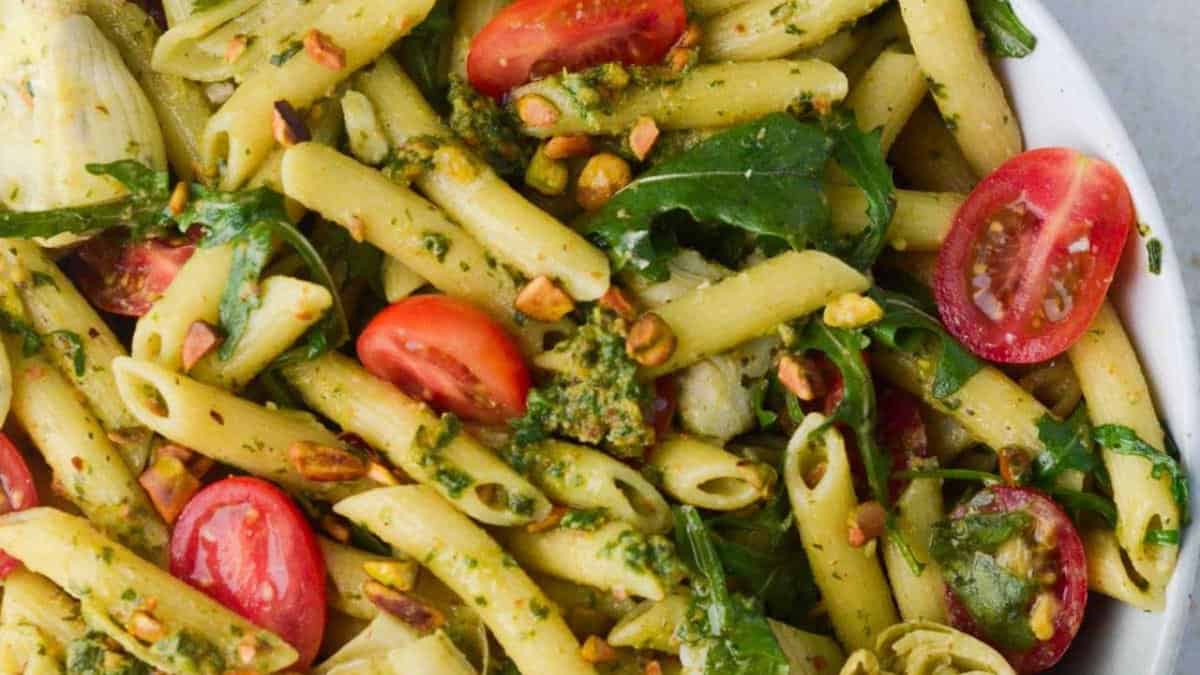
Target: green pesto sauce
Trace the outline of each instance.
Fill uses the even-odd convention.
[[[422,235],[422,245],[424,249],[433,255],[440,262],[444,262],[445,258],[451,247],[451,243],[447,237],[441,233],[431,232],[424,232]]]
[[[675,552],[674,544],[665,537],[658,535],[646,535],[636,530],[628,529],[623,531],[614,539],[608,542],[600,551],[600,555],[606,557],[618,555],[630,569],[640,573],[648,572],[667,580],[677,577],[682,570],[681,563]]]
[[[172,666],[172,671],[181,675],[219,675],[225,671],[225,662],[219,650],[209,641],[185,630],[181,630],[155,643],[152,648],[155,653],[166,658]]]
[[[66,647],[66,674],[71,675],[148,675],[152,672],[147,665],[124,653],[101,632],[90,632],[83,637],[73,640]]]
[[[587,531],[594,531],[609,521],[608,510],[602,507],[593,509],[577,510],[570,510],[560,521],[559,526],[566,529],[573,529]]]
[[[595,307],[586,323],[569,339],[556,346],[555,350],[567,355],[570,365],[566,372],[556,373],[548,383],[531,391],[527,398],[527,414],[513,423],[517,445],[522,446],[538,442],[552,435],[561,435],[584,443],[601,446],[613,454],[622,457],[640,457],[644,448],[654,442],[654,431],[645,415],[650,399],[649,389],[637,377],[637,365],[625,352],[625,324],[610,312]]]
[[[457,500],[467,488],[474,484],[474,480],[468,473],[456,468],[439,467],[435,472],[434,477],[437,482],[444,487],[448,495]]]
[[[511,176],[523,174],[532,156],[534,144],[519,133],[519,123],[514,115],[500,106],[492,99],[479,93],[460,77],[451,77],[448,98],[451,108],[449,125],[465,144],[476,152],[500,174]]]

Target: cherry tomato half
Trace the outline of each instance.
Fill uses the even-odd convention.
[[[0,487],[2,491],[0,503],[0,514],[27,509],[38,505],[38,496],[31,473],[22,455],[6,434],[0,433]],[[0,579],[7,577],[13,570],[20,566],[20,562],[0,550]]]
[[[891,471],[893,473],[910,469],[915,458],[924,457],[929,453],[925,427],[916,398],[904,391],[893,388],[885,388],[877,397],[878,420],[877,433],[880,446],[889,454]],[[890,497],[896,501],[910,481],[900,478],[892,478],[889,482]]]
[[[1082,542],[1071,520],[1053,500],[1039,491],[1026,487],[992,486],[982,491],[951,514],[951,519],[960,519],[973,514],[999,514],[1022,512],[1033,518],[1029,531],[1017,535],[1031,540],[1033,563],[1024,563],[1031,568],[1026,574],[1048,574],[1050,578],[1038,580],[1042,593],[1048,593],[1053,600],[1053,613],[1049,617],[1053,631],[1049,638],[1037,641],[1031,649],[1017,653],[1001,650],[1017,672],[1024,674],[1037,673],[1050,668],[1061,659],[1076,635],[1082,622],[1088,594],[1086,561]],[[987,639],[959,597],[948,586],[946,592],[949,618],[952,625],[981,639]]]
[[[300,653],[295,668],[306,670],[318,653],[326,620],[326,569],[315,535],[295,503],[274,485],[253,477],[232,477],[211,484],[193,497],[180,516],[171,537],[171,573],[203,592],[255,624],[280,636]]]
[[[524,414],[526,397],[531,383],[530,374],[517,344],[499,323],[467,302],[442,295],[419,295],[402,300],[387,307],[374,317],[360,335],[357,342],[358,357],[369,371],[441,410],[447,410],[465,419],[494,425]]]
[[[661,61],[686,28],[687,16],[683,0],[518,0],[498,13],[472,40],[467,60],[468,80],[478,91],[498,99],[511,89],[532,79],[566,69],[571,71],[611,62],[633,65],[650,65]]]
[[[171,283],[179,269],[194,254],[195,246],[188,238],[129,241],[114,235],[100,235],[81,246],[72,265],[72,273],[85,295],[94,306],[111,313],[136,317],[144,315]]]
[[[1125,182],[1112,165],[1069,149],[1051,148],[1026,152],[1008,161],[978,185],[958,211],[940,252],[934,281],[938,309],[948,330],[974,353],[988,360],[1007,363],[1029,363],[1047,360],[1065,351],[1086,329],[1103,302],[1135,218],[1132,200]]]

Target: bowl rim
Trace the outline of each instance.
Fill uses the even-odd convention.
[[[1165,291],[1176,320],[1185,322],[1171,357],[1183,360],[1171,365],[1178,375],[1175,381],[1179,388],[1165,391],[1156,386],[1156,379],[1147,367],[1146,374],[1157,403],[1167,395],[1185,397],[1183,419],[1169,418],[1162,405],[1157,407],[1179,445],[1185,468],[1190,470],[1189,480],[1194,495],[1200,485],[1200,477],[1192,469],[1200,466],[1200,416],[1195,403],[1200,400],[1200,349],[1178,257],[1156,192],[1137,148],[1094,73],[1069,36],[1042,0],[1011,0],[1016,12],[1037,36],[1040,44],[1052,44],[1065,60],[1063,71],[1076,79],[1071,86],[1095,105],[1088,113],[1113,134],[1105,142],[1120,159],[1114,161],[1127,181],[1136,204],[1139,220],[1150,224],[1163,247],[1162,272],[1154,282],[1156,291]],[[1149,673],[1179,673],[1182,638],[1190,617],[1190,596],[1196,587],[1198,562],[1200,558],[1200,536],[1194,532],[1184,536],[1175,573],[1167,590],[1167,601],[1152,650],[1144,650]],[[1145,269],[1145,255],[1137,238],[1132,238],[1123,265],[1126,269],[1135,262],[1139,272]],[[1020,66],[1006,59],[997,64],[1003,77],[1015,79],[1025,76],[1012,73]],[[1126,305],[1119,292],[1111,296],[1120,314],[1127,317]],[[1192,499],[1190,511],[1193,523],[1200,519],[1200,505]],[[1139,353],[1146,347],[1130,327],[1130,337]],[[1118,290],[1128,274],[1118,274]],[[1131,262],[1129,252],[1138,249]]]

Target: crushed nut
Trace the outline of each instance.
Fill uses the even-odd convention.
[[[205,356],[213,351],[222,342],[222,337],[215,326],[203,321],[194,321],[189,328],[182,347],[182,363],[184,372],[188,372]]]
[[[1032,469],[1032,458],[1026,451],[1021,448],[1013,446],[1007,446],[1000,449],[998,454],[999,473],[1006,484],[1015,485],[1025,481]]]
[[[826,305],[823,312],[823,321],[829,326],[841,328],[857,328],[877,321],[883,317],[883,310],[875,301],[870,298],[857,293],[846,293],[839,296]]]
[[[632,181],[632,171],[625,160],[612,153],[600,153],[590,158],[580,173],[576,187],[576,200],[585,210],[593,211],[602,207],[620,190]]]
[[[349,450],[305,441],[296,441],[288,449],[289,459],[299,474],[308,480],[320,482],[350,481],[366,476],[368,470],[367,461],[359,455]]]
[[[249,43],[248,37],[244,34],[237,34],[228,40],[224,54],[224,60],[227,64],[231,64],[235,62],[240,58],[247,48]]]
[[[363,563],[363,570],[372,579],[390,588],[401,591],[411,590],[414,575],[413,563],[394,560],[388,561],[372,561]]]
[[[674,48],[667,54],[667,62],[669,67],[672,72],[677,73],[684,71],[692,63],[696,56],[695,50],[686,48]]]
[[[166,631],[162,623],[145,611],[135,611],[131,616],[127,629],[133,636],[146,643],[154,643],[166,637]]]
[[[586,156],[592,152],[593,145],[589,136],[583,135],[568,135],[564,136],[554,136],[547,141],[543,148],[543,152],[547,158],[558,160]]]
[[[653,148],[659,136],[659,129],[654,119],[648,116],[642,116],[637,119],[629,134],[628,139],[630,148],[636,158],[641,161],[645,160]]]
[[[526,525],[526,531],[530,533],[537,533],[552,529],[559,524],[568,511],[566,507],[556,505],[551,510],[544,518]]]
[[[811,401],[815,399],[815,395],[812,384],[807,375],[807,370],[803,360],[793,355],[788,354],[781,357],[777,369],[777,376],[780,383],[791,393],[803,401]]]
[[[541,95],[531,94],[520,97],[515,104],[518,117],[524,124],[530,127],[546,127],[555,124],[561,116],[559,109],[550,101]]]
[[[367,463],[366,475],[367,478],[377,483],[388,486],[392,486],[401,484],[399,480],[390,468],[377,461],[371,461]]]
[[[364,594],[373,604],[411,626],[422,632],[432,631],[444,625],[445,618],[442,612],[415,597],[372,580],[363,583],[362,589]]]
[[[852,547],[859,548],[883,534],[886,521],[886,512],[880,503],[875,501],[868,501],[859,505],[852,514],[849,525],[849,542]]]
[[[630,321],[637,317],[637,312],[636,306],[632,299],[619,287],[612,285],[606,291],[598,301],[601,306],[612,311],[625,320]]]
[[[689,23],[687,27],[678,40],[675,46],[682,48],[689,48],[698,46],[703,35],[700,25],[695,23]]]
[[[335,44],[328,35],[314,28],[309,28],[303,39],[303,45],[306,52],[313,61],[331,70],[342,70],[346,65],[346,53],[344,49]]]
[[[618,658],[618,652],[601,637],[596,635],[590,635],[586,639],[580,650],[581,659],[589,663],[608,663],[614,661]]]
[[[187,183],[183,181],[178,181],[175,186],[168,203],[168,207],[171,213],[176,216],[182,214],[186,207],[189,196],[189,189]]]
[[[549,276],[543,275],[537,277],[528,283],[518,294],[514,302],[515,309],[538,321],[549,322],[557,321],[574,309],[574,303],[571,297],[556,283]]]
[[[663,670],[661,664],[658,660],[651,660],[644,665],[643,675],[663,675]]]
[[[365,239],[365,231],[366,227],[364,222],[359,215],[352,215],[347,221],[344,226],[353,240],[358,243],[362,243]]]
[[[652,312],[644,314],[634,322],[629,331],[626,341],[626,353],[641,365],[651,367],[662,365],[669,360],[676,347],[676,338],[670,326],[658,315]]]
[[[282,146],[287,147],[311,140],[311,135],[304,121],[290,103],[285,100],[276,100],[273,105],[272,129],[275,140]]]
[[[1038,641],[1047,641],[1055,634],[1055,626],[1054,619],[1059,609],[1059,602],[1051,592],[1043,592],[1036,597],[1030,612],[1030,627]]]
[[[161,454],[155,462],[138,477],[138,482],[146,492],[156,510],[167,524],[173,524],[192,497],[199,491],[201,484],[198,479],[178,457],[168,454]]]
[[[336,541],[344,544],[349,542],[351,533],[349,527],[343,519],[334,514],[326,514],[320,519],[319,524],[323,532]]]

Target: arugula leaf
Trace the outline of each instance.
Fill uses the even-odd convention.
[[[1000,476],[989,472],[969,469],[951,468],[931,468],[929,469],[913,469],[896,472],[893,477],[901,479],[913,480],[918,479],[934,479],[972,481],[977,481],[987,485],[1002,483]]]
[[[7,310],[0,310],[0,330],[20,336],[22,341],[22,356],[29,357],[41,350],[42,344],[42,337],[24,319]]]
[[[1151,478],[1158,479],[1165,475],[1170,479],[1173,496],[1180,509],[1182,519],[1185,525],[1189,519],[1190,490],[1186,473],[1177,460],[1169,455],[1158,451],[1137,436],[1131,428],[1121,425],[1110,424],[1096,427],[1093,431],[1093,436],[1102,447],[1118,454],[1142,457],[1151,465]]]
[[[908,296],[874,287],[869,294],[884,310],[884,317],[867,329],[871,336],[886,346],[903,351],[912,352],[920,350],[932,339],[938,342],[939,350],[932,392],[933,396],[944,400],[956,392],[983,367],[983,363],[955,340],[944,328],[938,319]]]
[[[678,630],[687,647],[704,650],[704,675],[788,675],[790,666],[765,617],[751,599],[728,591],[723,567],[710,534],[698,511],[692,505],[675,509],[675,533],[679,552],[692,569],[692,599],[685,624]]]
[[[682,210],[699,222],[721,222],[761,236],[781,239],[797,249],[828,237],[830,211],[821,189],[821,179],[834,148],[833,139],[818,126],[778,113],[718,134],[647,171],[621,191],[587,221],[584,229],[591,239],[609,250],[617,269],[631,267],[650,279],[662,280],[667,277],[665,254],[653,237],[654,218],[671,211]]]
[[[332,300],[331,311],[319,322],[310,329],[306,335],[304,347],[299,348],[299,355],[308,360],[316,357],[331,349],[339,347],[349,339],[350,333],[347,317],[338,288],[329,269],[321,256],[309,239],[287,220],[271,221],[272,232],[290,246],[306,265],[312,281],[325,287],[330,292]],[[285,353],[281,358],[289,357]]]
[[[1020,58],[1029,55],[1036,47],[1037,39],[1019,19],[1008,0],[972,0],[971,5],[972,14],[976,23],[985,36],[987,47],[997,56]]]
[[[754,412],[759,428],[764,430],[769,428],[777,422],[779,415],[765,406],[768,390],[771,383],[769,378],[764,377],[754,382],[750,388],[751,407]]]
[[[1111,528],[1116,528],[1118,514],[1113,500],[1098,494],[1053,486],[1043,486],[1043,490],[1049,494],[1061,505],[1072,514],[1073,519],[1078,521],[1081,512],[1086,511],[1096,514]]]
[[[815,319],[808,322],[796,336],[796,343],[788,346],[797,351],[816,350],[825,354],[841,373],[843,381],[843,397],[828,420],[829,424],[841,422],[853,430],[872,496],[887,509],[890,504],[890,491],[888,485],[891,463],[890,456],[880,448],[875,436],[876,408],[875,391],[870,372],[862,353],[869,341],[862,333],[846,329],[829,327],[820,320]]]
[[[67,344],[70,350],[73,366],[73,370],[76,377],[83,377],[86,372],[86,357],[84,347],[81,338],[77,333],[65,329],[61,329],[50,332],[48,336],[61,340]]]
[[[1016,651],[1024,651],[1036,643],[1026,612],[1030,602],[1037,591],[1037,583],[1016,576],[997,562],[993,555],[1000,545],[1032,526],[1032,517],[1022,512],[1011,512],[1002,514],[976,513],[957,519],[942,521],[934,525],[930,543],[930,555],[941,565],[946,582],[992,643]]]
[[[448,83],[445,61],[447,54],[445,46],[449,44],[449,36],[453,29],[452,0],[437,0],[427,17],[401,40],[397,46],[399,58],[404,69],[421,91],[427,101],[439,109],[445,108]]]
[[[1151,274],[1160,275],[1162,271],[1163,255],[1163,244],[1158,238],[1152,237],[1145,242],[1148,259],[1148,270]]]
[[[170,195],[168,173],[155,171],[133,160],[121,160],[107,164],[88,164],[85,169],[93,175],[107,175],[119,181],[129,190],[129,194],[106,203],[29,212],[0,211],[0,237],[30,238],[35,237],[50,237],[63,233],[79,234],[116,226],[128,226],[138,233],[145,229],[166,224],[168,220],[166,205]]]
[[[861,270],[870,269],[885,245],[887,230],[893,218],[896,206],[895,187],[892,174],[881,147],[881,128],[866,132],[860,131],[852,111],[839,111],[826,116],[821,122],[834,141],[833,155],[839,166],[866,194],[868,202],[868,228],[839,253],[848,264]]]
[[[230,274],[220,300],[219,309],[220,324],[226,336],[218,350],[219,359],[226,360],[232,356],[247,326],[251,313],[261,305],[261,298],[258,287],[258,282],[273,251],[270,225],[263,223],[252,227],[236,240]]]
[[[227,243],[242,236],[254,225],[267,221],[288,221],[283,196],[264,187],[236,192],[224,192],[210,189],[200,184],[192,184],[190,191],[190,198],[184,210],[174,219],[180,231],[185,232],[194,225],[204,225],[204,234],[198,245],[208,247]]]
[[[1081,403],[1067,420],[1061,421],[1046,413],[1037,423],[1039,439],[1044,447],[1034,460],[1034,483],[1044,487],[1052,486],[1059,475],[1068,470],[1077,470],[1087,475],[1098,469],[1100,463],[1093,449],[1092,432],[1085,403]]]
[[[1178,545],[1180,542],[1180,531],[1175,529],[1148,528],[1143,541],[1148,544],[1165,545]]]

